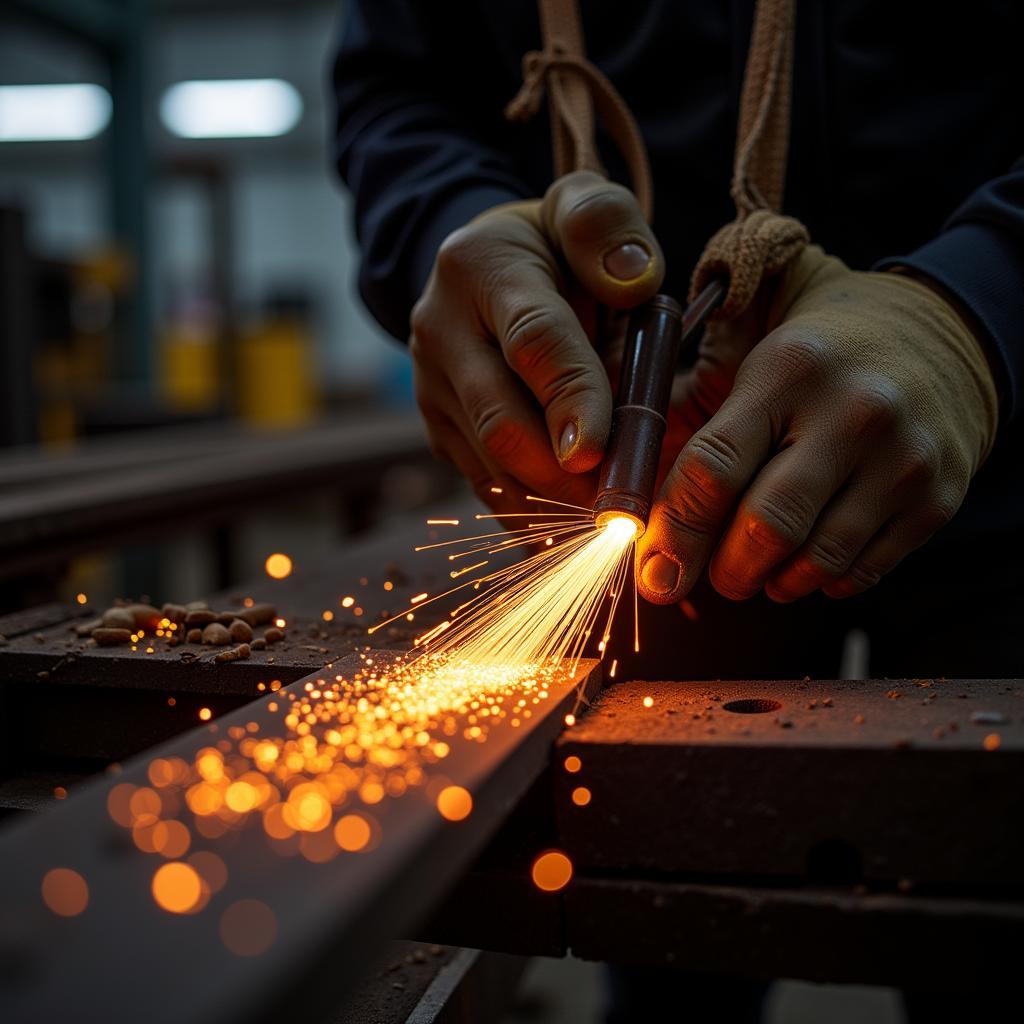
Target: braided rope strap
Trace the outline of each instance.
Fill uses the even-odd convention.
[[[803,223],[780,213],[788,153],[795,0],[758,0],[751,43],[744,75],[731,193],[737,211],[735,220],[722,228],[709,240],[692,276],[689,298],[692,302],[714,278],[728,278],[728,290],[715,318],[734,319],[747,309],[765,278],[781,273],[811,240]]]
[[[576,170],[590,170],[606,175],[594,141],[594,110],[623,157],[629,172],[634,193],[646,219],[651,220],[653,208],[653,188],[649,161],[642,135],[626,102],[603,73],[585,57],[577,0],[539,0],[543,37],[543,50],[528,52],[523,59],[523,85],[504,110],[506,120],[526,122],[537,114],[546,90],[548,96],[551,120],[555,178]]]

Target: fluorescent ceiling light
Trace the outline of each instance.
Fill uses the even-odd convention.
[[[161,101],[161,117],[166,127],[177,136],[185,138],[228,138],[280,136],[288,132],[297,124],[303,113],[303,102],[296,88],[288,82],[278,79],[238,79],[233,80],[183,81],[168,88]]]
[[[81,140],[92,138],[104,130],[111,117],[111,97],[103,87],[91,83],[11,85],[0,86],[0,141],[11,142]]]

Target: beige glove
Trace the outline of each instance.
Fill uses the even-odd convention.
[[[816,246],[809,246],[780,278],[766,283],[748,312],[737,322],[715,324],[706,335],[694,372],[685,383],[677,416],[694,431],[668,472],[638,551],[639,585],[647,599],[666,604],[685,596],[707,564],[712,584],[725,597],[744,600],[763,588],[772,599],[786,602],[819,589],[836,598],[865,591],[952,517],[996,438],[998,396],[985,352],[974,331],[941,292],[903,274],[854,272]]]

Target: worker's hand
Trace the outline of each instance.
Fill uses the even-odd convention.
[[[489,488],[494,485],[584,505],[593,500],[593,470],[602,459],[611,420],[612,394],[608,376],[593,345],[599,303],[617,310],[636,306],[656,293],[664,273],[662,253],[631,192],[590,172],[576,172],[557,181],[543,199],[497,206],[449,236],[441,247],[425,291],[413,311],[411,341],[417,401],[425,419],[434,453],[455,463],[482,498],[493,503]]]
[[[866,591],[952,517],[995,438],[998,408],[995,386],[982,344],[951,304],[934,289],[902,274],[854,272],[813,245],[776,281],[768,282],[741,322],[713,324],[684,395],[684,416],[697,427],[669,471],[638,549],[639,586],[645,597],[659,604],[680,600],[707,565],[713,586],[725,597],[744,600],[764,588],[770,598],[785,603],[819,589],[836,598]]]

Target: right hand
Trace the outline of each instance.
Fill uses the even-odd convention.
[[[575,172],[556,181],[542,199],[496,206],[452,234],[443,242],[424,292],[413,311],[410,343],[417,400],[436,456],[454,463],[485,502],[495,505],[491,486],[502,486],[505,512],[527,493],[590,507],[595,493],[594,470],[602,460],[611,422],[613,388],[594,345],[599,303],[618,311],[637,306],[656,294],[665,273],[662,253],[631,192],[591,172]]]

